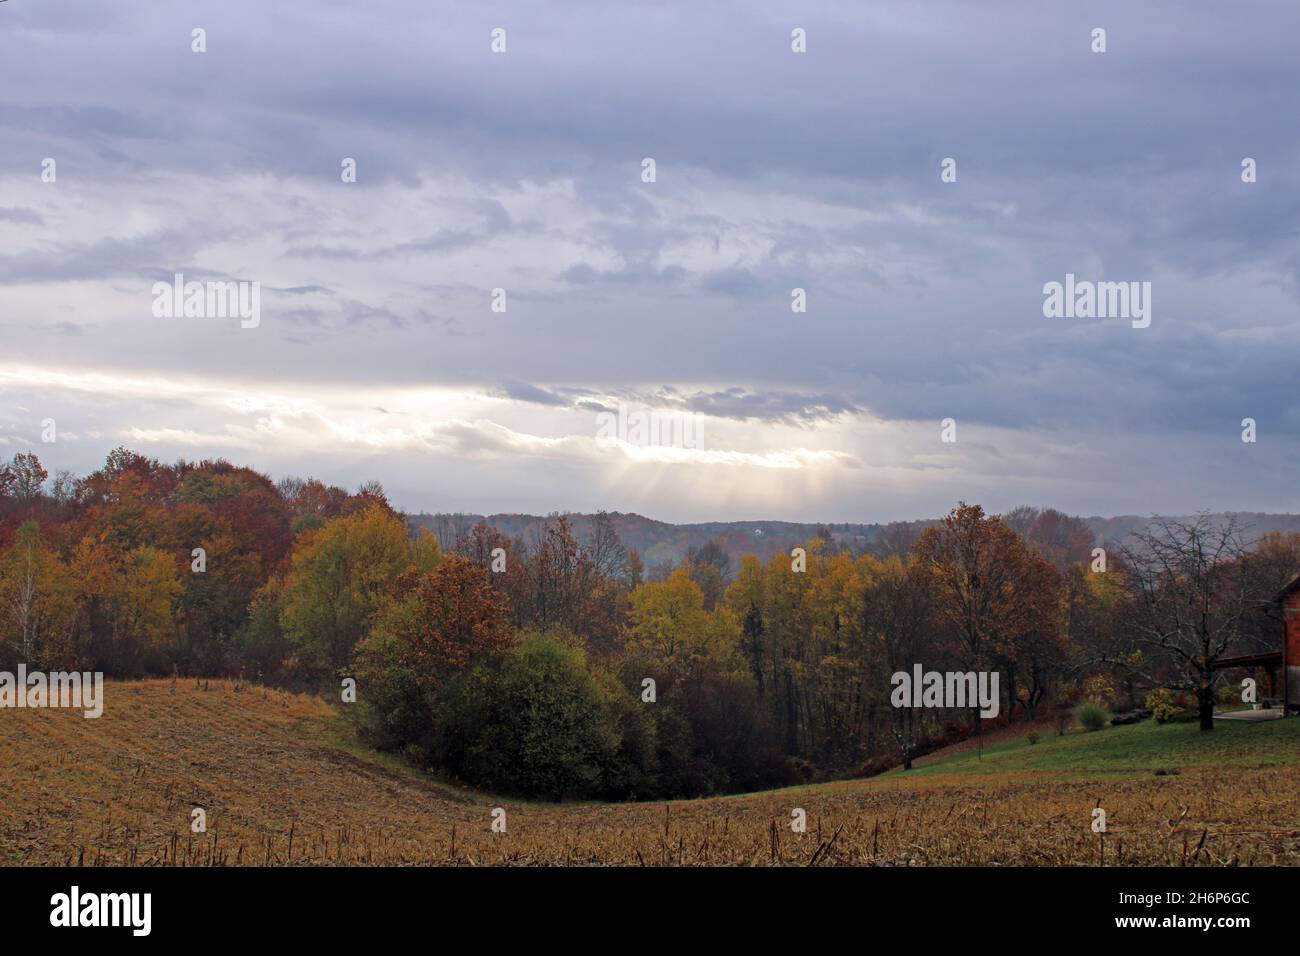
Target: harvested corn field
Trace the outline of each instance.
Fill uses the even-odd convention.
[[[463,793],[351,744],[332,707],[319,699],[230,682],[149,681],[106,685],[107,707],[99,720],[60,710],[5,711],[0,717],[0,861],[7,865],[633,865],[1268,865],[1300,863],[1300,720],[1225,728],[1207,736],[1186,725],[1123,727],[1029,744],[1023,738],[933,761],[911,773],[721,798],[638,804],[541,804]],[[1092,832],[1093,809],[1106,810],[1106,833]],[[194,810],[202,810],[207,831],[195,833]],[[803,832],[794,832],[800,809],[807,820]]]

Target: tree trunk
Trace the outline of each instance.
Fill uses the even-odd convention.
[[[1213,723],[1214,703],[1214,693],[1212,684],[1206,681],[1198,688],[1197,695],[1201,731],[1212,731],[1214,727]]]

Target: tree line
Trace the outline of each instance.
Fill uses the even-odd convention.
[[[355,688],[343,710],[366,742],[447,777],[497,792],[552,798],[640,799],[741,791],[910,765],[915,755],[981,730],[974,712],[893,705],[890,678],[919,664],[932,671],[997,671],[1002,699],[998,722],[1033,719],[1086,699],[1117,710],[1138,706],[1152,690],[1176,696],[1205,728],[1226,683],[1213,664],[1229,654],[1276,649],[1281,629],[1269,599],[1300,569],[1300,535],[1267,535],[1253,542],[1232,519],[1157,520],[1124,544],[1100,548],[1085,522],[1051,509],[1019,508],[998,517],[964,502],[931,528],[884,535],[873,550],[851,551],[826,530],[790,555],[738,560],[712,542],[669,566],[646,569],[636,551],[623,547],[610,515],[598,512],[580,539],[564,515],[552,516],[525,541],[480,524],[462,528],[445,544],[425,529],[415,533],[374,483],[352,492],[311,479],[272,479],[222,460],[168,464],[118,448],[89,476],[48,475],[35,454],[21,452],[0,469],[0,665],[104,671],[112,677],[226,675],[338,695],[345,680]]]

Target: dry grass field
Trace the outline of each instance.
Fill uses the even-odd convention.
[[[0,864],[13,865],[608,865],[1300,865],[1300,719],[1226,728],[1202,739],[1187,725],[1125,727],[1028,743],[1021,738],[935,760],[907,774],[725,798],[629,805],[539,804],[462,793],[351,745],[331,706],[317,699],[222,681],[109,683],[104,717],[88,721],[72,710],[0,710]],[[1108,813],[1105,840],[1090,830],[1091,810],[1099,804]],[[491,812],[497,805],[506,809],[506,833],[490,832]],[[190,833],[191,809],[206,809],[207,833]],[[806,810],[807,832],[791,832],[792,809]]]

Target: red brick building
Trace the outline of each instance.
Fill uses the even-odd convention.
[[[1277,594],[1273,601],[1274,613],[1282,622],[1280,647],[1277,651],[1218,659],[1212,666],[1212,670],[1230,670],[1234,669],[1261,670],[1266,674],[1266,682],[1257,705],[1272,708],[1280,707],[1284,716],[1287,712],[1300,711],[1300,574]]]
[[[1300,710],[1300,576],[1296,576],[1274,599],[1281,612],[1283,621],[1282,654],[1282,680],[1286,710]]]

